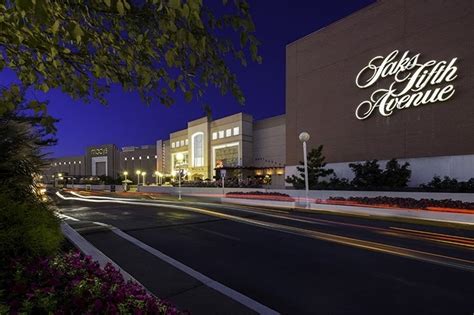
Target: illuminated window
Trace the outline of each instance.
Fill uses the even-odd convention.
[[[203,157],[204,151],[204,147],[203,134],[204,133],[200,132],[195,134],[192,137],[192,150],[193,166],[196,167],[202,167],[204,164],[204,155]]]
[[[72,162],[75,164],[76,164],[76,161]]]
[[[69,160],[68,164],[70,165],[71,163]]]
[[[216,140],[218,136],[217,137],[217,132],[213,132],[212,135],[212,140]]]
[[[184,140],[181,140],[180,142],[180,146],[184,146],[185,144]]]
[[[79,161],[79,164],[81,164],[81,161]]]
[[[178,140],[176,143],[176,147],[180,147],[180,144]]]
[[[225,138],[224,137],[224,131],[222,130],[223,131],[219,131],[218,136],[219,134],[219,139]]]
[[[231,129],[227,129],[226,132],[226,137],[228,137],[232,136],[232,130]]]
[[[233,135],[235,136],[239,135],[239,130],[240,132],[239,127],[234,127],[233,130]]]
[[[185,145],[188,145],[189,143],[188,139],[185,140]]]
[[[172,149],[173,148],[175,148],[175,143],[173,141],[171,144]]]
[[[61,162],[59,162],[59,165],[61,165]]]

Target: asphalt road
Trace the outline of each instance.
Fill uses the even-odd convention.
[[[78,222],[96,222],[113,226],[207,276],[283,314],[474,314],[474,232],[471,230],[375,220],[367,218],[333,215],[293,213],[268,209],[207,203],[162,201],[164,203],[146,202],[117,203],[110,200],[91,199],[87,201],[70,200],[60,201],[58,205],[67,221],[76,223],[76,228],[92,242],[100,242],[102,234],[108,231],[99,225],[78,224]]]

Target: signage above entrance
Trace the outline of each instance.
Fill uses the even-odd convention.
[[[423,63],[420,60],[420,54],[410,55],[409,50],[401,54],[397,49],[386,56],[378,56],[373,58],[358,74],[355,81],[358,88],[365,89],[375,85],[379,87],[379,83],[385,78],[391,78],[392,81],[387,88],[379,88],[372,93],[369,99],[362,102],[356,107],[355,115],[359,120],[363,120],[371,116],[373,112],[377,109],[382,116],[391,116],[395,110],[401,110],[426,104],[446,101],[452,97],[455,92],[454,85],[450,83],[457,78],[457,66],[454,66],[458,58],[454,58],[449,61],[442,61],[430,60]]]
[[[90,150],[91,155],[94,156],[103,156],[108,154],[108,150],[107,147],[103,147],[105,148],[95,148]]]

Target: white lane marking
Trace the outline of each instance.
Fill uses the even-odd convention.
[[[403,257],[466,270],[472,272],[474,271],[474,265],[472,261],[425,252],[391,245],[347,237],[289,226],[285,225],[241,217],[183,205],[179,206],[171,205],[166,205],[165,207],[195,212],[206,215],[225,219],[237,222],[260,227],[281,232],[292,234],[302,237],[307,237],[315,239],[323,240],[348,246],[356,247]],[[55,193],[62,198],[68,200],[75,200],[99,203],[107,202],[112,203],[120,203],[134,205],[162,207],[163,205],[148,203],[132,202],[105,200],[87,200],[80,198],[62,196],[59,192]]]
[[[206,276],[159,251],[138,240],[118,229],[115,228],[111,230],[116,234],[129,241],[153,255],[172,265],[176,268],[184,272],[217,291],[240,303],[249,308],[261,314],[279,314],[279,313],[268,307],[224,285]],[[149,204],[137,202],[128,202],[120,200],[115,201],[109,200],[94,200],[88,199],[87,202],[95,202],[99,203],[108,202],[114,202],[137,205],[160,206],[156,204]],[[65,200],[76,200],[85,201],[82,198],[66,197],[57,192],[56,195]],[[166,205],[167,207],[171,206],[175,208],[182,208],[182,206],[178,206]]]
[[[65,215],[61,213],[57,213],[58,217],[62,219],[65,219],[73,221],[80,221],[79,219],[66,215]]]
[[[119,236],[127,240],[151,254],[170,264],[176,268],[198,280],[207,286],[212,288],[217,291],[238,302],[260,314],[279,314],[278,312],[226,286],[189,267],[154,248],[146,244],[124,232],[118,229],[113,229],[112,231]]]
[[[272,214],[270,213],[259,211],[254,211],[247,209],[238,208],[229,204],[225,204],[226,208],[232,210],[247,213],[266,216],[275,218],[284,219],[290,220],[298,222],[308,223],[316,225],[330,225],[334,223],[332,221],[322,222],[319,220],[298,218],[285,215]],[[175,201],[155,200],[146,200],[134,199],[120,198],[100,196],[84,196],[74,192],[68,192],[80,198],[87,199],[87,202],[98,198],[97,202],[106,202],[106,200],[115,201],[130,201],[135,203],[133,204],[141,203],[139,204],[157,205],[164,204],[168,206],[169,204],[174,205],[177,203]],[[194,204],[199,205],[204,205],[216,207],[216,204],[207,203],[203,202],[194,202]],[[63,198],[71,198],[69,197],[60,197]],[[71,199],[74,200],[79,200],[77,199]]]

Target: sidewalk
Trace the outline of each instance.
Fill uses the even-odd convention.
[[[92,257],[102,263],[106,262],[100,258],[101,253],[116,264],[122,271],[124,278],[138,281],[153,294],[161,299],[169,301],[182,310],[188,310],[193,314],[256,314],[256,312],[214,289],[163,260],[140,248],[117,234],[109,226],[95,227],[91,221],[89,227],[85,226],[83,222],[70,222],[72,228],[79,230],[83,238],[87,241],[82,244],[89,242],[91,246],[88,250],[95,254],[100,253],[98,257]],[[68,237],[73,243],[77,242],[78,236],[77,234],[72,241],[69,235]]]

